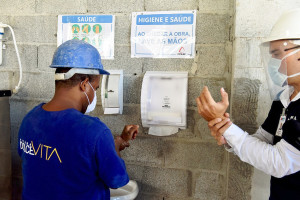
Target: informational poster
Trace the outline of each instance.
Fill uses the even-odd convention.
[[[68,40],[74,39],[83,40],[91,44],[97,48],[100,54],[102,59],[114,59],[114,35],[115,19],[114,15],[58,15],[58,29],[57,42],[58,46],[64,42]]]
[[[143,12],[136,12],[132,13],[131,43],[131,57],[142,57],[165,58],[194,58],[195,54],[195,45],[196,11],[192,10],[193,11],[187,11]]]

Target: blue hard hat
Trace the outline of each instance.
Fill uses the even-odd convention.
[[[99,74],[109,74],[109,72],[105,71],[101,62],[101,57],[98,51],[95,47],[88,43],[80,40],[68,40],[59,46],[56,50],[53,56],[52,62],[50,66],[52,68],[75,68],[99,70]]]

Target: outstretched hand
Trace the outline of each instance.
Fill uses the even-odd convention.
[[[222,87],[220,91],[222,98],[223,99],[219,102],[215,102],[211,95],[211,94],[208,89],[207,86],[205,86],[202,91],[200,95],[196,100],[198,109],[198,113],[207,121],[210,121],[217,118],[223,118],[226,110],[227,110],[229,103],[228,99],[228,95]]]

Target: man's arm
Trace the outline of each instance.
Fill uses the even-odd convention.
[[[232,123],[229,118],[229,114],[227,113],[225,113],[224,118],[217,118],[212,120],[208,122],[208,126],[211,132],[211,134],[217,141],[218,145],[226,144],[227,143],[223,135],[224,132],[230,127]],[[268,132],[266,131],[260,126],[258,130],[255,132],[256,133],[250,136],[255,137],[262,141],[263,141],[269,144],[273,144],[273,140],[274,136]],[[226,145],[226,149],[228,150],[229,146],[230,145]]]
[[[274,136],[270,133],[265,130],[260,126],[256,132],[255,134],[251,135],[252,136],[257,138],[269,144],[273,144],[273,142]]]
[[[229,144],[233,147],[235,153],[239,156],[241,160],[250,164],[266,173],[279,178],[300,171],[300,151],[283,139],[275,145],[269,144],[257,138],[250,135],[246,132],[243,131],[233,124],[224,134],[224,136]]]
[[[265,135],[269,138],[264,138],[262,142],[261,137],[256,137],[259,135],[252,136],[227,120],[221,120],[219,117],[219,120],[212,120],[210,123],[210,128],[213,133],[219,137],[223,135],[227,142],[232,148],[234,152],[242,161],[246,162],[272,176],[277,177],[281,177],[298,172],[300,169],[300,151],[289,143],[284,139],[283,139],[275,145],[270,144],[272,137]]]
[[[119,155],[115,148],[115,144],[113,136],[108,128],[107,128],[103,134],[99,134],[99,137],[96,143],[95,152],[95,156],[97,167],[97,172],[100,179],[110,188],[118,188],[123,186],[127,184],[129,180],[129,178],[126,169],[125,163]]]

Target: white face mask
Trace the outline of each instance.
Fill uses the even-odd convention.
[[[278,71],[281,65],[282,61],[283,60],[288,57],[300,51],[300,49],[298,49],[290,53],[285,56],[280,60],[280,59],[271,58],[268,64],[268,71],[271,78],[273,82],[277,85],[281,87],[287,84],[286,82],[287,78],[295,77],[296,76],[300,75],[300,72],[292,75],[288,76],[285,74],[281,73]]]
[[[88,82],[89,86],[90,85],[94,92],[94,97],[92,103],[90,103],[89,99],[85,91],[84,94],[85,94],[87,99],[89,103],[89,104],[87,108],[85,113],[88,113],[94,110],[96,106],[97,99],[96,92],[91,84]]]

